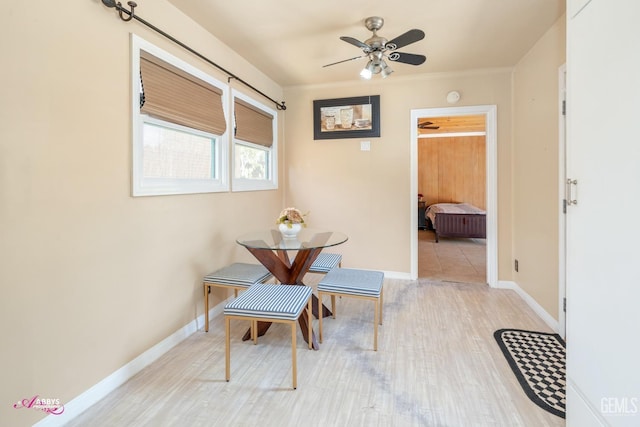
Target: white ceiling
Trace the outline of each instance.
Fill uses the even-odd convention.
[[[426,55],[428,60],[422,65],[416,66],[392,62],[394,73],[387,78],[412,74],[452,72],[499,67],[510,67],[516,64],[523,56],[565,11],[565,0],[327,0],[317,1],[293,0],[168,0],[174,5],[282,86],[317,84],[359,79],[359,72],[367,62],[363,58],[324,68],[323,65],[358,56],[363,52],[357,47],[340,40],[339,36],[351,36],[363,42],[372,35],[364,26],[364,19],[370,16],[382,16],[386,23],[377,34],[390,40],[413,28],[422,29],[426,34],[425,39],[397,50],[402,52]]]

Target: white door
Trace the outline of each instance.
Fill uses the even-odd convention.
[[[579,427],[602,425],[621,426],[640,426],[640,26],[640,0],[591,0],[576,16],[567,20],[567,177],[578,182],[572,188],[572,197],[577,203],[568,207],[567,230],[567,425]]]

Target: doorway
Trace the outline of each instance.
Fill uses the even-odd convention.
[[[486,141],[486,209],[487,214],[486,223],[486,280],[490,287],[497,287],[497,113],[495,105],[480,106],[420,109],[411,110],[411,194],[416,195],[418,191],[418,123],[420,118],[453,117],[475,115],[481,115],[485,118]],[[416,231],[418,227],[418,199],[414,196],[411,200],[411,278],[415,280],[418,276],[418,235]]]
[[[425,218],[425,208],[438,204],[465,203],[485,212],[486,206],[486,132],[484,115],[420,118],[418,125],[418,225],[418,278],[444,281],[486,284],[486,238],[449,237],[436,240],[432,218]]]

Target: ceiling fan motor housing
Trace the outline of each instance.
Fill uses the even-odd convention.
[[[370,46],[371,49],[375,51],[378,50],[382,50],[384,49],[387,42],[386,38],[375,35],[370,38],[366,40],[365,41],[364,43]]]
[[[372,16],[374,17],[369,17],[365,19],[365,25],[368,30],[374,32],[380,29],[381,29],[384,24],[384,19],[380,17]]]
[[[368,30],[373,32],[373,36],[363,42],[368,45],[373,51],[379,50],[383,50],[388,40],[386,38],[378,36],[376,33],[377,30],[381,29],[384,23],[384,19],[380,17],[374,17],[370,17],[365,20],[365,25]]]

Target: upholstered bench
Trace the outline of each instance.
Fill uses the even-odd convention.
[[[205,332],[209,331],[209,295],[211,286],[233,289],[236,297],[238,296],[238,290],[247,288],[257,283],[261,283],[271,278],[271,274],[263,265],[243,263],[234,263],[213,272],[205,276],[203,280],[204,296]]]
[[[340,268],[334,268],[326,274],[318,284],[317,288],[319,301],[322,303],[322,298],[324,294],[331,295],[331,308],[334,319],[336,314],[335,301],[335,296],[355,297],[374,301],[374,350],[377,351],[378,323],[382,325],[383,288],[384,274],[378,271]],[[323,334],[322,310],[319,310],[319,341],[322,342]]]
[[[242,319],[251,321],[251,336],[255,344],[257,340],[257,325],[258,321],[290,324],[292,343],[292,366],[293,388],[297,388],[296,328],[296,323],[306,306],[308,319],[308,337],[312,336],[311,324],[312,304],[312,289],[306,286],[292,285],[256,284],[250,287],[237,298],[226,305],[224,309],[226,344],[225,366],[226,370],[226,380],[230,381],[230,319]],[[309,337],[309,349],[312,349],[312,341]]]
[[[321,252],[316,258],[309,269],[308,272],[312,273],[325,274],[334,268],[341,266],[342,254],[328,253]]]

